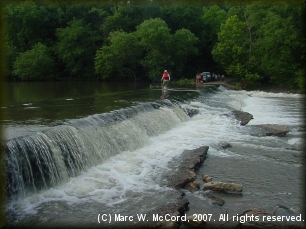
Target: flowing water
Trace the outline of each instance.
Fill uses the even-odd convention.
[[[212,214],[211,221],[218,222],[221,214],[237,215],[248,209],[260,209],[264,211],[276,211],[276,216],[301,216],[304,221],[303,203],[304,191],[304,137],[305,131],[303,123],[305,117],[302,108],[304,96],[296,94],[274,93],[255,91],[233,91],[217,85],[205,86],[201,88],[172,86],[164,92],[158,87],[135,84],[112,84],[88,82],[75,83],[26,83],[8,84],[8,101],[5,107],[0,107],[6,115],[6,120],[2,120],[6,138],[5,142],[8,184],[6,185],[8,192],[6,207],[8,225],[20,226],[53,227],[73,226],[84,227],[99,227],[132,225],[138,223],[137,214],[146,214],[157,206],[171,202],[181,191],[163,185],[162,176],[169,172],[168,163],[181,155],[184,150],[191,150],[205,145],[209,146],[208,155],[202,166],[197,172],[199,183],[202,174],[208,174],[215,181],[232,181],[243,185],[243,194],[216,193],[226,201],[223,206],[213,205],[203,193],[202,186],[199,191],[193,192],[184,191],[190,203],[186,215],[199,214]],[[256,135],[253,126],[259,124],[281,124],[289,126],[290,132],[284,137]],[[245,126],[241,126],[238,121],[228,115],[233,110],[242,110],[250,113],[255,117]],[[109,215],[119,214],[134,217],[126,222],[109,222]],[[107,218],[107,222],[98,222],[98,214]],[[233,147],[224,149],[220,146],[226,141]],[[187,115],[189,110],[196,111],[197,115]],[[300,223],[289,220],[288,224]],[[283,220],[276,223],[287,224]]]

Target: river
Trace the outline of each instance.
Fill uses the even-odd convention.
[[[181,86],[171,85],[163,92],[160,87],[146,84],[126,83],[80,82],[43,82],[41,83],[7,83],[7,104],[1,109],[7,117],[0,122],[5,131],[5,141],[8,184],[7,183],[8,197],[5,204],[8,226],[61,227],[65,226],[92,227],[123,226],[137,223],[136,215],[146,213],[157,206],[170,202],[172,197],[181,191],[162,185],[162,176],[169,170],[168,163],[181,155],[184,150],[191,150],[203,146],[209,146],[207,159],[197,173],[198,180],[202,186],[201,174],[208,174],[215,181],[232,181],[243,185],[243,194],[217,193],[225,202],[224,206],[213,205],[203,194],[203,189],[193,192],[184,191],[190,203],[186,215],[199,214],[212,214],[212,221],[219,223],[220,214],[237,215],[248,209],[260,209],[266,211],[274,211],[277,216],[301,216],[304,221],[303,202],[304,192],[304,142],[305,130],[304,125],[305,116],[303,112],[304,96],[298,94],[272,93],[257,91],[233,91],[217,85],[203,85],[200,89],[193,86]],[[284,137],[254,135],[253,126],[258,124],[278,124],[287,125],[291,131]],[[100,225],[97,220],[98,214],[120,214],[134,217],[132,222],[105,222]],[[233,110],[240,110],[251,113],[254,117],[247,126],[241,126],[238,121],[227,115]],[[253,226],[265,227],[275,223],[282,225],[301,224],[302,222],[280,220],[276,222],[248,222]],[[219,146],[223,142],[229,142],[233,146],[224,150]],[[199,113],[191,117],[186,114],[189,109]]]

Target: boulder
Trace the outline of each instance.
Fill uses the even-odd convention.
[[[166,183],[165,185],[176,188],[192,189],[196,188],[197,184],[198,183],[194,183],[187,186],[190,183],[196,181],[196,176],[195,172],[201,165],[204,161],[206,157],[209,146],[203,146],[193,150],[185,150],[180,156],[169,163],[168,166],[173,172],[163,175],[163,179]]]
[[[239,122],[240,120],[240,125],[244,126],[245,125],[252,119],[253,119],[253,115],[248,113],[249,112],[237,111],[239,110],[235,110],[230,113],[235,116],[233,117],[238,120]]]
[[[179,176],[179,173],[177,179],[174,178],[176,177],[172,177],[173,182],[175,182],[176,183],[170,186],[173,186],[175,188],[184,188],[190,183],[195,181],[196,180],[196,176],[195,172],[190,170],[191,171],[184,171],[184,174],[180,174]]]
[[[185,185],[184,188],[185,189],[191,192],[194,191],[201,189],[200,188],[200,183],[196,181],[192,181],[194,182],[190,182]]]
[[[213,181],[211,180],[213,179],[209,176],[204,174],[202,174],[202,180],[206,183]]]
[[[235,183],[228,182],[230,183],[222,182],[207,182],[209,183],[205,183],[203,187],[204,190],[224,191],[227,192],[242,192],[243,185]]]
[[[261,125],[252,125],[253,127],[257,127],[263,131],[264,132],[266,136],[277,136],[282,137],[286,135],[289,131],[289,130],[288,126],[284,125],[274,124],[263,124]]]

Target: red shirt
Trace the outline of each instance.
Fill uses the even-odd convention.
[[[163,75],[163,80],[169,80],[168,72],[164,72]]]

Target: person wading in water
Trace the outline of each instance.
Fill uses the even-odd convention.
[[[166,89],[169,83],[170,79],[170,74],[166,71],[168,70],[164,70],[164,73],[163,73],[161,81],[164,88]]]

